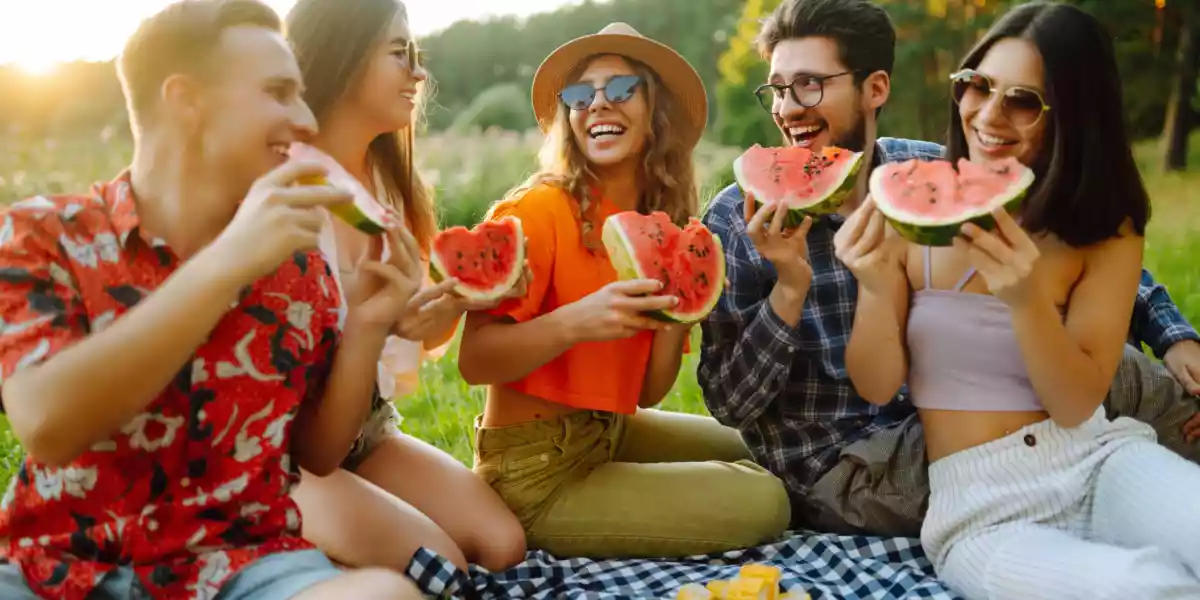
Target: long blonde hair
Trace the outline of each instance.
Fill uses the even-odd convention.
[[[647,214],[654,211],[663,211],[679,226],[686,225],[688,218],[698,214],[699,201],[692,158],[693,147],[686,144],[675,130],[687,118],[672,91],[663,86],[655,72],[641,62],[622,56],[643,79],[652,121],[638,174],[639,197],[636,207],[638,211]],[[506,199],[517,197],[534,187],[545,184],[561,188],[578,202],[576,215],[585,246],[592,252],[599,248],[594,210],[598,199],[594,197],[594,186],[599,178],[592,169],[574,137],[569,120],[569,109],[560,103],[538,155],[539,170],[508,193]],[[578,64],[566,81],[576,81],[590,62],[602,55],[594,55]]]
[[[304,99],[319,120],[327,116],[339,98],[358,82],[372,50],[383,41],[388,26],[397,14],[406,14],[406,7],[398,0],[361,0],[354,2],[339,0],[300,0],[286,16],[287,37],[295,52],[306,87]],[[429,88],[428,81],[420,84],[412,125],[400,131],[382,134],[370,142],[367,154],[368,166],[383,185],[384,190],[377,190],[379,200],[390,204],[403,214],[407,225],[427,257],[432,239],[437,232],[437,215],[431,191],[422,181],[414,166],[414,135]]]

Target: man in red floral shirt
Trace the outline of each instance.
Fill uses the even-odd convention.
[[[301,75],[273,10],[253,0],[190,0],[172,5],[144,23],[128,44],[119,64],[137,147],[129,170],[87,194],[29,198],[0,213],[0,402],[28,455],[0,508],[0,538],[8,539],[0,566],[0,599],[136,598],[245,600],[420,597],[411,582],[392,571],[341,571],[300,536],[300,515],[289,495],[302,467],[321,476],[343,461],[370,407],[375,365],[390,327],[422,280],[415,242],[401,227],[387,234],[392,260],[368,263],[365,283],[348,293],[349,315],[340,335],[337,322],[340,299],[328,265],[316,250],[323,208],[349,199],[330,187],[295,185],[298,178],[323,172],[320,167],[287,161],[285,148],[313,131],[315,119],[301,99]]]

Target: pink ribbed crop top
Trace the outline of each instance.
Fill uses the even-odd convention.
[[[908,380],[912,401],[917,408],[969,411],[1038,411],[1045,410],[1030,382],[1012,326],[1010,311],[1006,304],[992,296],[960,291],[975,271],[970,269],[951,290],[931,289],[931,250],[924,247],[924,288],[913,292],[906,334],[910,365]]]

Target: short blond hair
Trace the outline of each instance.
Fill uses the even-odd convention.
[[[127,42],[117,62],[118,75],[132,121],[136,124],[153,115],[161,85],[170,76],[177,73],[204,73],[215,48],[220,44],[222,33],[227,29],[239,26],[255,26],[282,32],[282,23],[278,13],[259,0],[178,0],[143,21]]]

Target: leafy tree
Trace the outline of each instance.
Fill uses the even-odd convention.
[[[761,23],[779,4],[781,0],[747,0],[738,19],[735,34],[730,38],[728,48],[721,56],[717,66],[721,79],[717,87],[717,101],[719,112],[715,128],[718,141],[726,144],[745,147],[757,143],[766,145],[779,143],[779,134],[770,117],[763,109],[753,94],[754,89],[767,79],[768,66],[758,52],[755,43]]]

